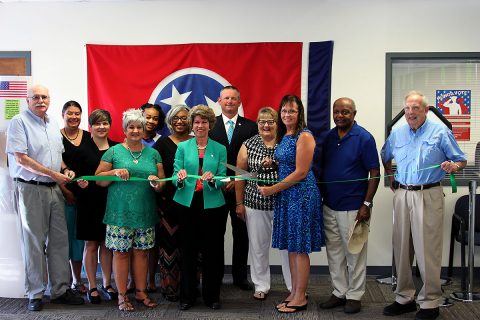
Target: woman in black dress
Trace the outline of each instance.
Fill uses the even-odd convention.
[[[98,256],[98,251],[100,251],[100,260],[102,271],[103,284],[101,290],[107,300],[116,300],[117,294],[111,285],[112,263],[112,252],[105,247],[105,239],[106,227],[103,223],[103,219],[106,207],[106,200],[108,189],[100,187],[94,182],[90,183],[84,180],[79,180],[78,185],[82,188],[77,193],[77,205],[78,209],[77,222],[77,238],[85,241],[84,264],[89,284],[89,290],[87,294],[87,298],[92,304],[96,304],[100,303],[100,295],[97,289],[96,280],[96,275]],[[77,162],[80,167],[75,171],[77,176],[90,175],[94,175],[102,156],[109,148],[117,143],[110,140],[108,137],[112,120],[109,111],[98,109],[91,113],[88,120],[91,128],[91,137],[89,147],[84,149],[78,155]]]
[[[64,127],[60,130],[63,137],[64,152],[62,158],[66,166],[78,174],[82,164],[78,159],[78,155],[84,152],[89,146],[91,138],[89,132],[80,129],[82,109],[79,103],[73,100],[65,103],[62,109],[62,115],[64,122]],[[65,201],[65,216],[67,224],[69,243],[69,256],[72,279],[72,287],[78,294],[85,294],[87,290],[81,279],[82,260],[84,249],[84,241],[78,239],[76,232],[77,226],[77,205],[76,192],[79,188],[74,184],[60,185]]]
[[[161,194],[158,203],[159,207],[160,219],[159,229],[156,234],[156,241],[159,247],[160,275],[160,289],[165,298],[170,301],[177,301],[180,277],[180,267],[178,261],[179,257],[178,240],[178,217],[174,209],[173,197],[175,193],[176,189],[169,180]],[[187,116],[190,109],[186,106],[182,105],[177,105],[170,110],[166,116],[165,122],[171,133],[169,137],[161,137],[153,147],[160,153],[163,162],[165,177],[171,177],[173,173],[173,166],[178,143],[191,139]]]

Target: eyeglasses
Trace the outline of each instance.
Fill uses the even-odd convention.
[[[39,101],[40,99],[44,100],[48,100],[50,97],[46,95],[33,95],[35,96],[27,97],[35,101]]]
[[[285,114],[292,115],[298,113],[298,111],[293,109],[282,109],[281,112],[281,114]]]
[[[258,123],[261,126],[265,126],[267,123],[269,126],[273,126],[275,124],[275,120],[258,120],[257,124]]]
[[[405,112],[410,111],[417,112],[422,108],[419,106],[405,106],[404,109]]]
[[[184,122],[188,120],[189,119],[185,116],[181,117],[179,117],[176,116],[172,118],[172,122],[184,121]]]

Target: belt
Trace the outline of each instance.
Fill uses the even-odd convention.
[[[12,180],[16,181],[29,184],[36,185],[51,187],[54,187],[56,184],[56,182],[43,182],[39,181],[31,180],[28,181],[21,178],[15,178]]]
[[[407,185],[399,184],[399,187],[406,190],[413,191],[425,190],[430,188],[439,186],[441,185],[440,182],[436,182],[438,183],[427,184],[419,185]]]

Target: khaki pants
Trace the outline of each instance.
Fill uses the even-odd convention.
[[[323,210],[324,226],[326,238],[326,247],[329,269],[334,291],[331,293],[339,298],[343,298],[355,300],[360,300],[365,293],[366,279],[367,247],[366,241],[361,251],[357,254],[352,254],[347,250],[349,232],[355,223],[358,210],[344,211],[335,211],[324,205]]]
[[[393,248],[397,275],[396,302],[403,304],[413,301],[416,292],[412,277],[412,271],[413,253],[415,255],[423,282],[423,286],[418,294],[417,301],[421,308],[428,309],[437,307],[442,294],[440,281],[441,265],[442,260],[444,201],[443,189],[440,185],[426,190],[410,191],[402,189],[396,189],[394,197]]]

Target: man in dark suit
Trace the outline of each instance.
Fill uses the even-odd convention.
[[[239,90],[233,86],[226,86],[221,91],[218,100],[222,110],[222,114],[218,116],[214,127],[210,132],[210,138],[224,145],[227,149],[227,162],[232,165],[236,165],[236,161],[239,150],[243,142],[258,133],[258,131],[256,123],[239,115],[238,112],[241,102]],[[245,221],[236,216],[236,203],[234,187],[234,180],[226,184],[224,191],[225,199],[230,213],[233,239],[232,266],[233,284],[243,290],[253,290],[252,286],[247,279],[247,265],[249,241]],[[236,175],[232,170],[227,170],[227,175]],[[225,226],[227,218],[225,216]]]

